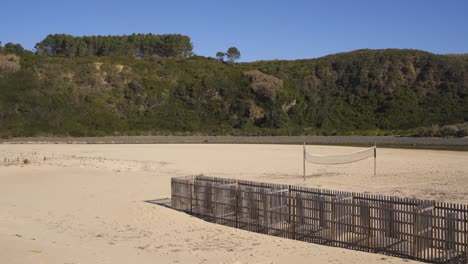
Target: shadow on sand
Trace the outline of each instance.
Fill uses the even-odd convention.
[[[146,200],[143,202],[159,205],[168,208],[172,209],[171,204],[171,199],[169,198],[159,198],[161,199]]]

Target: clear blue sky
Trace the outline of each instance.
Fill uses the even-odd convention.
[[[5,1],[0,5],[1,19],[0,41],[21,43],[25,48],[31,49],[48,34],[57,33],[65,33],[73,35],[97,35],[143,33],[180,33],[190,36],[194,45],[194,53],[205,56],[214,56],[217,51],[224,51],[231,46],[238,47],[242,55],[242,61],[313,58],[335,53],[365,48],[377,49],[384,48],[406,48],[419,49],[441,54],[450,53],[468,53],[468,1],[464,0],[455,1],[449,0],[434,1],[428,0],[364,0],[298,1],[294,0],[270,1],[239,0],[235,1],[174,0],[170,1],[97,1],[83,0],[79,1],[53,0],[32,1],[17,0]]]

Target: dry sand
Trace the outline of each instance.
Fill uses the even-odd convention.
[[[291,184],[442,200],[452,202],[468,203],[468,152],[386,149],[378,149],[378,175],[373,177],[373,159],[365,160],[355,164],[332,166],[307,165],[307,180],[302,180],[302,146],[285,145],[92,145],[31,144],[27,145],[0,145],[0,263],[230,263],[401,263],[410,261],[386,256],[317,245],[258,234],[208,223],[191,216],[144,201],[170,197],[170,177],[199,174]],[[325,154],[352,152],[359,148],[342,147],[308,146],[309,152]],[[28,158],[28,165],[22,162]]]

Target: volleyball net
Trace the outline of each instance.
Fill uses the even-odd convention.
[[[330,165],[347,164],[357,162],[366,159],[370,158],[374,158],[374,176],[376,173],[376,167],[377,149],[375,145],[369,148],[349,153],[342,154],[328,155],[310,154],[312,153],[307,152],[305,143],[304,144],[303,151],[304,177],[305,180],[305,173],[306,165],[305,167],[306,162],[309,163],[325,165]]]

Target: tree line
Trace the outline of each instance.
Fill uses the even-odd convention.
[[[2,46],[2,42],[0,40],[0,54],[5,54],[5,55],[9,54],[13,54],[19,56],[34,54],[32,52],[23,48],[20,44],[16,44],[11,42],[6,43],[4,46]]]
[[[40,55],[73,57],[78,56],[105,56],[120,55],[140,57],[154,56],[169,57],[190,57],[193,53],[193,47],[190,37],[178,34],[166,34],[162,35],[148,34],[137,34],[118,36],[84,36],[80,37],[64,34],[51,34],[35,45],[36,53]]]
[[[111,56],[120,55],[134,57],[189,57],[193,55],[193,45],[189,37],[178,34],[155,35],[153,34],[137,34],[118,36],[84,36],[80,37],[64,34],[49,34],[45,39],[35,45],[35,54],[40,55],[51,56],[81,57],[86,56]],[[25,49],[19,44],[9,42],[4,47],[0,40],[0,54],[13,54],[19,56],[34,54],[32,51]],[[241,57],[240,51],[235,47],[231,47],[225,52],[216,52],[216,58],[222,62],[226,58],[228,63],[233,63]]]

